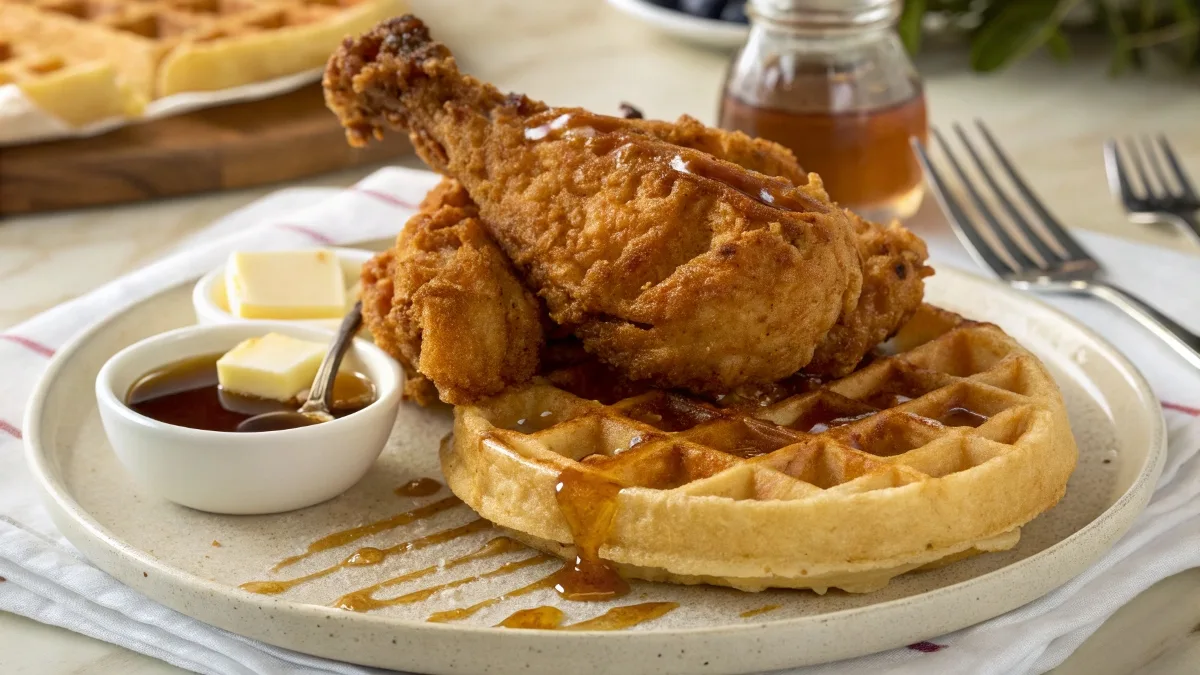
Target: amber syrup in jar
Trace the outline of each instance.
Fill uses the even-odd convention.
[[[912,137],[925,142],[928,130],[923,86],[892,27],[900,9],[898,0],[750,0],[752,30],[748,41],[731,64],[720,109],[720,126],[778,142],[792,150],[804,169],[819,174],[832,199],[868,218],[883,221],[911,216],[919,207],[923,194],[923,174],[911,147]]]

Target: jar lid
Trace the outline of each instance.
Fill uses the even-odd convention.
[[[892,23],[900,16],[902,0],[749,0],[749,11],[754,17],[777,22],[817,27],[858,26],[880,23]]]

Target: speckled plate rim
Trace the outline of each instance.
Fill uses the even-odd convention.
[[[1131,397],[1150,413],[1144,458],[1131,485],[1109,508],[1069,537],[1023,560],[957,584],[873,605],[812,616],[695,628],[606,633],[526,631],[408,621],[382,616],[341,613],[331,608],[255,595],[181,571],[116,537],[77,503],[59,475],[53,450],[43,445],[45,405],[59,375],[86,345],[132,307],[126,307],[86,330],[57,353],[35,390],[25,419],[27,458],[44,503],[61,532],[98,567],[165,606],[232,632],[300,652],[363,664],[432,673],[488,672],[502,673],[570,667],[575,673],[606,672],[617,667],[630,673],[749,673],[825,662],[872,653],[960,629],[1004,613],[1039,598],[1087,568],[1124,533],[1149,500],[1166,458],[1166,430],[1161,408],[1145,379],[1129,361],[1095,332],[1039,300],[990,281],[943,266],[938,276],[960,288],[1004,296],[1004,303],[1024,308],[1030,319],[1073,332],[1119,374]],[[138,304],[164,302],[171,293],[187,303],[190,281],[149,296]]]

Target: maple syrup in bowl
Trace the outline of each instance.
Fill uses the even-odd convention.
[[[792,150],[805,170],[819,174],[831,199],[869,219],[883,221],[911,216],[918,209],[924,193],[922,172],[910,145],[913,138],[925,141],[928,133],[924,88],[892,27],[901,7],[898,0],[751,0],[752,30],[748,41],[730,65],[720,111],[720,126],[778,142]]]
[[[343,369],[363,375],[346,381],[352,388],[373,384],[373,400],[345,409],[346,415],[325,423],[276,431],[232,433],[238,421],[259,411],[231,405],[213,381],[214,356],[226,352],[245,340],[275,332],[299,339],[326,342],[332,337],[328,330],[295,322],[246,321],[187,327],[152,336],[123,349],[107,361],[96,378],[95,389],[101,421],[114,454],[142,491],[197,510],[229,514],[259,514],[283,512],[316,504],[342,493],[360,480],[375,462],[390,436],[399,405],[404,379],[395,360],[371,343],[357,338],[346,353]],[[271,407],[272,402],[254,401]]]
[[[153,420],[185,428],[224,432],[245,432],[243,424],[248,419],[270,413],[296,412],[304,402],[300,397],[286,402],[249,396],[226,390],[220,386],[217,365],[222,353],[214,353],[181,360],[153,370],[136,381],[126,396],[126,404],[134,411]],[[375,401],[375,385],[363,374],[343,369],[336,374],[330,401],[330,412],[334,418],[341,418],[359,411]],[[261,433],[266,429],[255,429],[252,433]],[[274,430],[286,430],[282,426]]]

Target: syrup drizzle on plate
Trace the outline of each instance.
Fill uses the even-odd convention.
[[[782,606],[775,604],[769,604],[764,606],[744,611],[738,615],[742,618],[749,618],[770,612],[778,609]]]
[[[443,565],[434,565],[390,579],[344,595],[333,603],[334,607],[359,612],[365,612],[390,606],[420,602],[440,592],[475,582],[508,574],[552,560],[552,556],[541,554],[504,564],[487,572],[461,578],[392,598],[378,599],[374,594],[385,588],[402,584],[442,570],[454,568],[475,561],[525,549],[524,545],[507,537],[496,537],[472,553],[448,561]]]
[[[362,538],[407,525],[432,516],[463,504],[457,497],[448,497],[418,508],[361,526],[333,533],[311,543],[304,552],[284,559],[272,567],[272,571],[278,571],[318,553],[352,543]]]
[[[492,527],[488,520],[476,519],[464,525],[393,545],[383,549],[371,547],[360,548],[341,562],[306,575],[285,580],[247,582],[238,587],[250,592],[270,595],[282,593],[303,583],[327,576],[344,568],[377,565],[394,555],[404,554],[431,546],[444,543],[488,529]]]
[[[518,611],[500,622],[497,627],[528,629],[576,631],[609,631],[626,629],[661,617],[677,608],[679,603],[669,602],[650,602],[616,607],[597,617],[572,624],[562,625],[565,615],[560,609],[550,606],[542,606]]]
[[[579,631],[598,630],[603,631],[622,630],[658,618],[678,608],[678,603],[670,602],[650,602],[632,605],[616,607],[597,617],[563,627],[563,630]]]
[[[561,609],[551,606],[541,606],[532,608],[520,610],[510,615],[494,627],[525,629],[540,629],[549,630],[558,629],[562,624],[565,618],[565,614]]]
[[[463,608],[437,612],[430,616],[426,621],[440,623],[455,621],[467,618],[484,609],[509,599],[522,596],[536,591],[553,587],[558,572],[539,579],[527,585]],[[546,561],[554,558],[545,556]]]
[[[465,607],[436,612],[427,619],[432,623],[462,620],[498,603],[550,588],[567,600],[607,600],[627,594],[630,587],[598,553],[611,527],[621,486],[595,474],[569,469],[559,475],[558,499],[572,532],[578,554],[574,562],[566,562],[561,569],[525,585]],[[509,537],[499,536],[488,541],[474,551],[440,563],[402,574],[344,594],[331,604],[337,608],[359,612],[422,602],[445,590],[505,575],[557,559],[544,553],[505,563],[493,569],[391,598],[375,597],[380,591],[476,561],[530,549]],[[491,529],[493,524],[479,517],[465,524],[382,548],[362,546],[338,563],[301,576],[283,580],[251,581],[239,587],[252,593],[274,595],[347,568],[380,565],[389,558],[452,541]],[[677,603],[653,602],[612,608],[598,617],[563,626],[564,613],[555,607],[543,606],[516,612],[501,623],[502,627],[562,630],[618,630],[656,619],[678,607]],[[463,504],[458,498],[452,496],[368,524],[335,532],[310,543],[304,552],[284,559],[271,568],[274,572],[327,550],[351,544],[365,537],[421,521]],[[407,497],[429,496],[441,490],[444,485],[433,478],[417,478],[395,489],[397,495]]]

